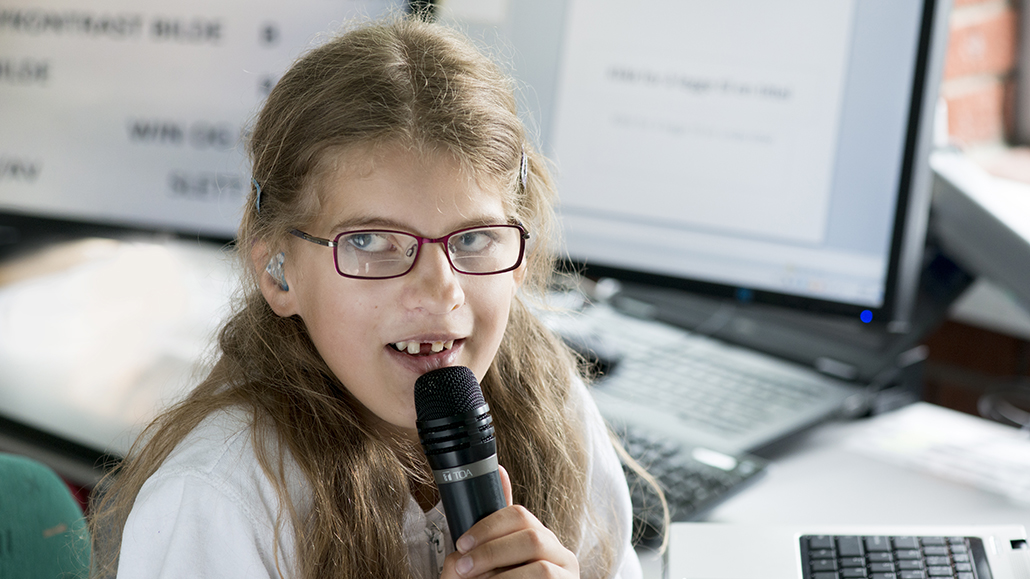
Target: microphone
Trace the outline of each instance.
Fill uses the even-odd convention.
[[[442,368],[428,372],[416,380],[414,391],[417,431],[440,494],[453,543],[480,519],[507,506],[500,480],[492,419],[478,382],[470,369],[462,366]]]

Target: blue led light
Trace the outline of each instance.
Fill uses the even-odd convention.
[[[860,315],[860,319],[865,323],[870,323],[873,318],[873,313],[869,310],[863,310]]]

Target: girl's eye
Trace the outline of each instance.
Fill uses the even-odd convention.
[[[456,236],[452,240],[452,246],[455,251],[465,253],[479,253],[484,251],[490,246],[493,241],[492,236],[486,231],[469,231]]]
[[[395,246],[387,234],[376,232],[363,232],[345,236],[345,243],[354,249],[365,252],[374,253],[387,252],[392,250]]]

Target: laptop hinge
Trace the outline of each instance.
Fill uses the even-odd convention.
[[[857,376],[858,371],[856,366],[827,357],[818,357],[815,362],[815,368],[819,371],[828,375],[846,380],[852,380]]]

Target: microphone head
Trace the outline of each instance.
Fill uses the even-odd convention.
[[[486,404],[479,383],[471,370],[465,366],[442,367],[428,372],[417,379],[414,388],[414,396],[417,420],[422,422],[444,418],[467,413]]]

